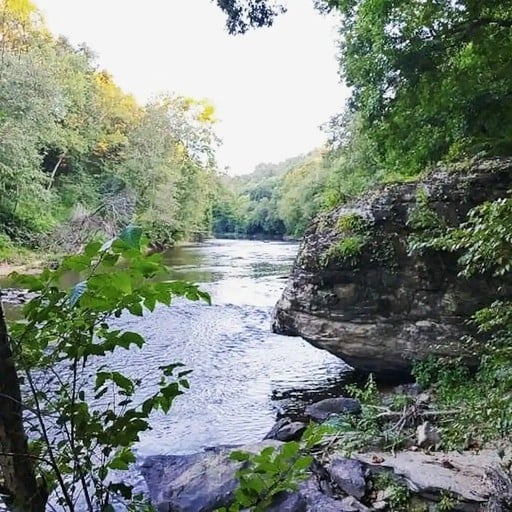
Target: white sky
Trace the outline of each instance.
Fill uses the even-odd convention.
[[[229,167],[231,175],[249,172],[260,162],[276,162],[321,146],[325,139],[318,126],[340,111],[348,92],[339,82],[336,58],[336,21],[333,16],[321,16],[313,10],[313,0],[290,0],[287,14],[280,17],[272,28],[255,30],[243,36],[229,36],[224,27],[225,17],[211,0],[50,0],[35,0],[52,31],[66,36],[74,43],[86,42],[98,55],[98,64],[112,74],[119,85],[143,102],[156,93],[167,91],[198,98],[207,98],[215,105],[218,119],[217,133],[224,141],[218,153],[219,168]]]

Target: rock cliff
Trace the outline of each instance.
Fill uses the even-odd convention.
[[[429,354],[462,356],[470,362],[476,358],[461,339],[472,330],[467,321],[476,310],[501,297],[512,297],[512,284],[486,276],[477,276],[470,279],[460,277],[456,254],[432,250],[410,251],[411,241],[429,231],[458,225],[465,220],[470,209],[483,202],[507,196],[512,185],[512,159],[487,159],[454,168],[436,169],[425,178],[416,182],[388,185],[316,219],[307,230],[285,290],[274,311],[273,330],[278,333],[302,337],[314,345],[340,357],[355,368],[386,378],[400,379],[408,374],[413,360],[425,359]]]

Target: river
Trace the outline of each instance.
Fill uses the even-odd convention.
[[[109,365],[142,380],[142,394],[152,391],[161,365],[180,361],[193,371],[189,377],[190,389],[175,401],[168,415],[156,414],[151,417],[152,430],[143,434],[136,448],[139,457],[156,454],[184,454],[223,444],[239,444],[261,440],[270,429],[279,413],[292,413],[312,401],[336,394],[349,375],[349,367],[327,352],[316,349],[301,339],[280,336],[270,333],[271,312],[282,291],[298,248],[294,243],[235,240],[213,240],[202,244],[177,247],[165,255],[167,264],[172,268],[172,278],[194,281],[211,294],[212,304],[176,300],[170,307],[161,306],[141,319],[127,314],[114,321],[117,328],[133,330],[143,334],[147,342],[142,350],[118,351],[110,358]]]

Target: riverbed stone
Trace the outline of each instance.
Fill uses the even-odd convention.
[[[300,493],[305,497],[308,512],[352,512],[343,507],[341,501],[329,496],[322,491],[316,476],[313,476],[300,485]]]
[[[310,405],[306,407],[305,412],[306,415],[316,421],[324,421],[332,415],[345,414],[358,414],[361,410],[361,404],[357,399],[341,397],[335,398],[328,398]]]
[[[233,451],[244,451],[256,453],[269,446],[279,447],[281,443],[273,440],[267,440],[258,443],[236,447],[221,447],[194,454],[185,455],[154,456],[146,458],[141,466],[141,471],[147,483],[151,502],[161,512],[209,512],[221,507],[229,506],[233,499],[234,493],[238,483],[235,477],[236,471],[241,467],[241,463],[234,461],[229,458]]]
[[[267,508],[265,512],[307,512],[307,502],[304,496],[299,492],[291,492],[289,493],[281,493],[275,497],[273,504]]]
[[[296,421],[292,422],[287,418],[282,418],[278,420],[269,432],[264,439],[273,439],[284,442],[296,440],[299,440],[307,427],[305,423]]]
[[[358,499],[362,499],[366,492],[366,482],[362,463],[358,460],[341,457],[337,457],[332,460],[326,468],[333,482],[345,493]]]
[[[414,219],[427,209],[432,223],[446,228],[458,226],[466,220],[470,209],[485,202],[507,197],[512,186],[512,158],[495,158],[459,164],[458,168],[436,168],[425,178],[414,183],[388,184],[355,200],[318,216],[307,229],[285,290],[274,311],[272,328],[275,333],[301,337],[317,347],[324,349],[341,358],[354,368],[372,373],[383,381],[404,381],[409,379],[413,362],[432,356],[458,356],[471,366],[479,364],[474,349],[464,341],[466,334],[484,342],[469,320],[475,311],[497,300],[509,300],[512,296],[512,279],[478,274],[469,278],[461,276],[457,254],[434,250],[410,251],[411,243],[426,232]],[[349,247],[356,247],[348,254]]]

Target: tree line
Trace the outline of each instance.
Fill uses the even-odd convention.
[[[413,179],[440,161],[451,162],[479,156],[504,156],[512,154],[512,6],[497,0],[440,0],[434,2],[419,0],[317,0],[315,4],[321,12],[335,11],[340,15],[339,60],[341,78],[352,92],[344,110],[325,124],[329,142],[322,154],[310,155],[290,165],[286,172],[276,172],[271,176],[256,170],[252,177],[232,180],[228,183],[231,191],[216,208],[217,215],[215,229],[220,232],[228,230],[246,234],[301,236],[310,218],[322,210],[347,201],[376,184]],[[287,9],[284,3],[271,1],[217,0],[227,17],[227,29],[235,35],[256,27],[268,26]]]
[[[205,101],[170,94],[158,96],[143,106],[118,86],[108,72],[98,69],[93,52],[85,46],[74,48],[66,39],[52,37],[35,5],[28,0],[1,0],[0,28],[2,36],[0,51],[0,249],[13,244],[22,244],[33,247],[52,241],[71,245],[95,236],[112,235],[117,229],[133,220],[141,224],[157,244],[169,244],[178,239],[194,236],[210,230],[215,178],[214,150],[218,142],[214,133],[215,116],[213,107]]]

